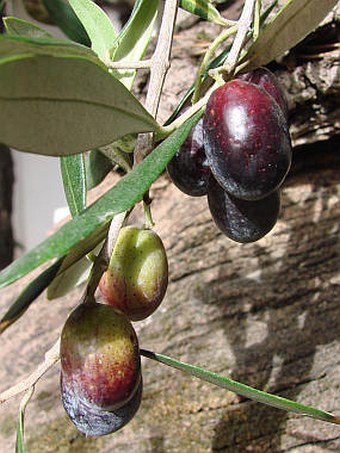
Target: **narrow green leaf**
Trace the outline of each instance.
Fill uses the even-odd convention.
[[[317,27],[320,23],[338,2],[337,0],[288,0],[280,10],[261,31],[259,37],[244,56],[243,61],[248,61],[249,63],[243,70],[249,70],[267,64],[276,58],[282,56],[284,52],[292,48]]]
[[[93,51],[97,53],[99,57],[104,61],[109,58],[109,51],[116,37],[116,31],[110,19],[104,11],[91,0],[69,0],[69,3],[84,27],[91,41]]]
[[[35,24],[25,20],[11,16],[3,17],[3,20],[6,32],[9,35],[15,35],[31,37],[36,38],[52,38],[52,35],[47,31]]]
[[[199,367],[178,360],[165,355],[141,349],[140,351],[143,356],[177,369],[212,384],[229,390],[245,397],[264,404],[283,410],[293,412],[297,414],[332,423],[340,424],[340,417],[335,416],[327,412],[278,396],[259,390],[226,377]]]
[[[85,29],[75,13],[69,4],[67,0],[42,0],[50,16],[56,25],[72,40],[86,46],[90,46],[91,44],[90,40],[87,34]]]
[[[111,51],[111,59],[117,61],[137,61],[141,60],[145,53],[151,38],[155,22],[158,12],[159,4],[159,0],[138,0],[135,5],[130,17],[128,21],[116,39]],[[136,70],[115,70],[114,75],[129,89],[131,89],[137,72]]]
[[[209,0],[180,0],[179,4],[181,8],[189,12],[198,16],[207,21],[214,23],[218,25],[226,25],[226,22],[217,9],[211,4]]]
[[[86,193],[87,189],[86,184],[86,176],[84,154],[83,153],[72,156],[62,157],[61,156],[60,161],[63,184],[65,194],[71,214],[74,217],[82,212],[86,207]]]
[[[34,386],[32,386],[27,392],[23,398],[22,399],[19,410],[19,414],[17,426],[16,441],[16,450],[15,448],[16,453],[25,453],[24,438],[24,422],[25,410],[34,392]]]
[[[39,295],[45,290],[55,277],[61,265],[62,260],[59,260],[49,267],[31,282],[26,287],[12,304],[0,321],[0,335],[11,325],[22,316]]]
[[[52,45],[53,56],[40,53],[49,50],[33,41],[16,41],[17,37],[0,37],[0,131],[0,142],[19,150],[48,155],[60,156],[71,155],[108,144],[129,133],[147,132],[154,131],[159,127],[153,118],[130,92],[104,68],[90,59],[75,56],[81,46],[72,45],[69,55],[65,56],[65,46]]]
[[[89,190],[95,187],[102,182],[108,173],[112,170],[113,166],[112,162],[99,150],[93,150],[88,153],[85,160],[86,172],[86,177],[87,189]]]
[[[53,281],[49,286],[47,290],[47,297],[50,301],[56,298],[62,297],[77,286],[84,282],[88,279],[93,263],[90,262],[87,257],[83,257],[78,261],[71,266],[65,271],[56,277]]]
[[[90,274],[93,264],[87,256],[86,255],[67,268],[64,268],[64,270],[61,268],[47,289],[47,297],[50,301],[56,298],[62,297],[79,285],[85,282],[88,278]],[[92,252],[97,256],[103,244],[103,240]]]
[[[202,112],[198,112],[155,148],[156,149],[128,174],[121,179],[115,186],[82,213],[66,224],[58,231],[32,250],[14,262],[0,273],[0,287],[5,286],[20,278],[50,259],[63,257],[73,248],[84,241],[99,228],[106,228],[114,215],[129,209],[142,199],[143,195],[163,171],[169,161],[185,140],[192,127],[202,115]],[[87,248],[74,262],[89,251]]]

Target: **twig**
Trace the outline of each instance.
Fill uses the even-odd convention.
[[[152,63],[150,70],[150,77],[149,86],[145,103],[146,109],[156,118],[157,116],[161,93],[167,72],[170,66],[170,56],[173,40],[174,30],[178,7],[178,0],[166,0],[164,7],[159,35],[155,51],[151,59]],[[150,152],[152,144],[152,134],[140,134],[138,138],[135,153],[135,164],[141,162],[146,155]]]
[[[1,393],[0,396],[0,404],[21,393],[28,390],[35,385],[38,380],[51,368],[59,361],[59,349],[60,339],[54,344],[50,350],[46,352],[44,361],[25,379],[19,383]]]
[[[237,63],[242,48],[247,36],[247,34],[252,23],[254,12],[255,4],[257,0],[246,0],[240,17],[237,23],[238,30],[235,37],[233,44],[226,60],[223,66],[223,68],[228,74],[232,73]]]
[[[146,109],[156,118],[165,77],[170,65],[170,56],[174,32],[174,28],[178,6],[178,0],[168,0],[165,4],[163,13],[161,26],[155,52],[150,60],[144,60],[148,63],[146,67],[150,68],[150,80],[145,105]],[[113,218],[108,234],[107,251],[109,258],[113,251],[118,235],[120,229],[126,217],[126,213],[121,213]],[[152,145],[152,134],[139,134],[135,150],[135,158],[134,165],[138,164],[146,155],[149,151]],[[113,61],[110,67],[118,68],[117,63]],[[121,62],[121,63],[125,69],[127,63]],[[137,69],[137,64],[142,62],[133,63]]]
[[[178,6],[178,0],[167,0],[164,5],[162,20],[156,47],[155,51],[151,59],[152,61],[149,86],[145,104],[146,108],[156,119],[163,86],[167,72],[170,66],[170,58]]]
[[[146,60],[136,61],[135,62],[123,61],[114,61],[108,60],[110,61],[105,62],[106,66],[110,68],[111,69],[147,69],[152,67],[152,62],[151,58]]]

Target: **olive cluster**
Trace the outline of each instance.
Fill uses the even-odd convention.
[[[184,143],[167,166],[168,174],[177,187],[185,193],[192,196],[207,195],[211,215],[219,229],[232,240],[243,243],[256,241],[269,232],[276,223],[280,210],[280,188],[290,168],[292,156],[292,151],[288,127],[288,108],[281,89],[274,75],[265,68],[259,68],[251,72],[241,75],[214,91],[207,104],[205,114],[192,130]]]
[[[136,413],[140,405],[142,394],[142,378],[140,352],[137,335],[131,322],[144,319],[152,314],[163,300],[168,285],[168,264],[165,250],[161,240],[155,232],[134,226],[128,226],[121,229],[106,272],[102,276],[99,286],[102,297],[97,299],[103,302],[88,301],[78,306],[69,316],[62,330],[60,351],[61,363],[61,397],[66,412],[78,430],[88,436],[99,436],[112,433],[126,425]]]

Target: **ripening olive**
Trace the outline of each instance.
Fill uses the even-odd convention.
[[[71,313],[62,330],[60,350],[61,368],[64,385],[85,405],[111,411],[123,406],[128,402],[135,392],[140,382],[141,374],[140,354],[137,337],[132,325],[125,315],[111,306],[95,303],[86,303],[79,306]]]
[[[168,264],[165,250],[162,242],[158,235],[153,231],[135,226],[122,227],[120,232],[110,260],[108,268],[102,277],[99,286],[104,302],[124,312],[130,320],[135,321],[141,320],[152,314],[164,298],[168,282]]]

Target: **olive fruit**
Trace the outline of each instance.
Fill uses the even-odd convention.
[[[208,187],[208,202],[210,211],[213,219],[218,228],[228,237],[234,241],[243,243],[254,242],[258,240],[264,236],[272,229],[276,222],[280,211],[280,196],[279,191],[275,191],[268,196],[259,200],[248,201],[239,199],[227,193],[217,182],[213,177],[210,177]]]
[[[246,200],[256,200],[266,197],[281,185],[290,167],[292,154],[290,139],[286,120],[280,108],[271,96],[258,86],[242,80],[232,80],[214,91],[208,101],[203,121],[204,141],[205,150],[212,173],[222,187],[233,196]]]
[[[102,276],[99,287],[105,303],[111,305],[125,313],[131,321],[141,320],[152,314],[164,298],[168,283],[168,264],[165,250],[162,241],[154,231],[133,226],[126,226],[121,229],[111,257],[107,271]]]
[[[261,67],[249,72],[237,75],[237,79],[252,83],[257,85],[271,95],[280,107],[287,121],[288,119],[288,107],[286,99],[284,94],[275,75],[265,67]]]
[[[173,183],[184,193],[191,196],[201,196],[206,195],[207,182],[211,172],[207,162],[203,142],[203,119],[201,118],[191,130],[187,138],[181,147],[177,151],[175,155],[167,165],[167,172]]]
[[[135,393],[141,378],[141,366],[140,355],[137,337],[132,325],[124,314],[110,306],[96,303],[86,303],[79,306],[71,313],[64,326],[61,335],[60,354],[63,385],[85,405],[94,408],[102,409],[111,411],[121,407],[126,404]]]
[[[72,385],[67,385],[64,381],[62,373],[61,376],[61,396],[64,408],[69,417],[75,426],[79,431],[87,436],[101,436],[113,433],[125,426],[131,420],[138,410],[141,402],[142,394],[142,379],[135,392],[128,402],[113,411],[103,410],[86,403],[76,394]]]

